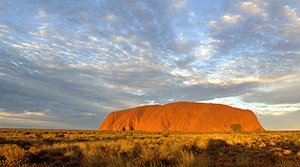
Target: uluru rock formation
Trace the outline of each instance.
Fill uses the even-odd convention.
[[[124,110],[112,112],[107,116],[100,127],[100,130],[116,130],[120,131],[125,130],[157,131],[176,131],[199,132],[217,132],[232,131],[232,126],[237,125],[241,127],[243,131],[257,131],[255,130],[265,131],[252,111],[240,109],[220,104],[197,103],[191,102],[177,102],[164,105],[155,105],[145,106]]]

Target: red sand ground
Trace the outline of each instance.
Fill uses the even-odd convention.
[[[264,130],[254,113],[252,111],[235,108],[226,105],[186,102],[177,102],[164,105],[157,105],[145,106],[124,110],[112,112],[107,116],[100,127],[100,130],[131,130],[154,131],[177,131],[200,132],[217,132],[232,131],[230,126],[233,124],[241,124],[243,131],[247,131]]]

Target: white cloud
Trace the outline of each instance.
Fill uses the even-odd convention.
[[[247,102],[243,101],[243,97],[239,96],[236,96],[234,97],[216,98],[214,99],[202,101],[200,102],[210,103],[225,104],[239,108],[252,110],[255,113],[261,115],[269,115],[278,116],[288,114],[292,112],[295,112],[300,110],[300,103],[296,104],[268,104],[256,102]]]
[[[108,14],[110,15],[106,15],[104,18],[106,21],[113,22],[117,21],[117,16],[116,16],[112,14]]]
[[[186,5],[187,1],[186,3],[186,0],[173,0],[173,2],[170,7],[172,9],[176,11],[179,10],[183,9]]]
[[[137,88],[131,87],[124,85],[120,85],[109,83],[102,83],[98,85],[100,86],[98,87],[102,87],[105,88],[109,90],[114,90],[128,93],[139,96],[145,95],[146,93],[145,91]]]
[[[48,15],[45,10],[41,9],[40,8],[35,16],[35,18],[37,18],[38,19],[47,17]]]
[[[242,17],[238,15],[227,14],[227,15],[222,16],[220,19],[220,20],[222,23],[231,25],[239,23],[242,19]]]
[[[86,63],[80,62],[82,63],[74,64],[68,64],[68,67],[72,69],[87,69],[91,67]]]
[[[299,40],[300,38],[300,18],[299,13],[297,13],[296,9],[293,9],[287,5],[282,7],[282,13],[289,22],[281,26],[284,31],[282,32],[282,36],[288,39],[295,40]]]
[[[261,17],[265,17],[267,16],[267,12],[266,14],[265,9],[267,5],[267,3],[263,2],[257,3],[249,1],[247,2],[240,2],[236,5],[239,10],[248,15]]]
[[[139,96],[145,95],[145,92],[141,90],[136,90],[134,91],[129,91],[131,94]]]
[[[48,23],[43,23],[38,29],[38,35],[42,36],[40,37],[45,37],[47,32],[47,29],[49,29],[51,25]]]
[[[192,76],[192,73],[188,70],[178,68],[174,68],[170,73],[175,76],[179,76],[188,77]]]
[[[1,111],[0,112],[0,117],[3,117],[12,116],[12,114],[7,112]]]
[[[97,116],[96,115],[95,113],[86,112],[81,114],[84,116],[89,117]]]
[[[160,104],[153,100],[146,100],[146,103],[140,105],[140,106],[149,105],[155,105]]]
[[[93,41],[99,42],[99,39],[97,37],[93,36],[89,36],[89,39]]]
[[[224,29],[224,28],[237,25],[238,24],[242,22],[243,21],[243,17],[239,15],[227,14],[219,18],[219,20],[215,20],[209,21],[207,25],[211,28],[215,30],[213,31],[220,32]]]
[[[41,112],[36,112],[24,111],[24,113],[23,114],[27,116],[46,116],[46,114]]]
[[[6,34],[10,33],[10,28],[6,25],[4,25],[0,24],[0,33],[5,33]]]
[[[286,5],[282,7],[282,11],[284,16],[287,16],[285,17],[293,23],[296,24],[300,24],[300,17],[299,17],[297,12],[296,9],[294,9],[287,5]]]
[[[22,118],[26,118],[30,116],[38,116],[38,117],[42,116],[46,116],[46,114],[42,112],[35,112],[25,111],[22,113],[16,113],[8,112],[4,110],[0,111],[0,117],[17,117],[21,119]]]
[[[115,36],[114,38],[116,42],[121,43],[126,41],[125,37],[121,36]]]

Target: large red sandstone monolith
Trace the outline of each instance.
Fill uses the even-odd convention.
[[[200,132],[219,132],[232,131],[232,124],[241,125],[243,131],[264,131],[264,129],[253,112],[249,110],[240,109],[232,107],[226,105],[201,103],[185,102],[177,102],[164,105],[157,105],[145,106],[124,110],[112,112],[108,115],[100,126],[100,130],[118,130],[116,131],[129,130],[154,131],[177,131]]]

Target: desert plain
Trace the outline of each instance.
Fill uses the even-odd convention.
[[[253,132],[245,132],[209,133],[172,131],[154,132],[132,131],[110,131],[88,130],[68,130],[16,129],[0,129],[0,166],[34,166],[38,167],[57,166],[85,166],[89,167],[98,166],[109,166],[113,167],[118,166],[256,166],[300,166],[300,131],[275,131]]]

